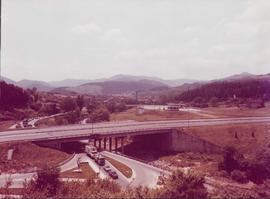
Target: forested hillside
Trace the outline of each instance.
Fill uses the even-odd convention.
[[[0,109],[5,110],[3,109],[11,108],[24,107],[26,106],[29,99],[29,96],[26,91],[25,92],[22,88],[12,85],[14,84],[7,84],[7,83],[2,81],[1,83],[0,81],[1,92],[0,105]]]
[[[192,101],[198,97],[202,98],[204,101],[208,101],[213,98],[217,98],[220,100],[224,100],[235,97],[247,99],[248,98],[255,99],[259,99],[270,100],[270,82],[267,80],[244,80],[242,81],[235,81],[231,82],[225,81],[219,82],[215,82],[203,85],[201,87],[191,90],[184,92],[176,97],[178,98],[176,99],[180,100],[188,102],[188,101]]]

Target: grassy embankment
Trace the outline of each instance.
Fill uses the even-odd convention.
[[[124,175],[128,178],[130,178],[132,175],[132,169],[126,165],[116,160],[106,156],[104,156],[107,161],[108,161],[116,168]]]
[[[0,131],[2,131],[9,130],[7,129],[16,123],[16,121],[11,120],[9,121],[0,121]]]
[[[226,125],[220,125],[212,126],[196,127],[184,128],[184,131],[188,133],[199,137],[222,147],[227,146],[233,146],[240,152],[244,154],[249,154],[251,155],[270,146],[270,124],[265,123],[255,124],[242,124],[232,125],[234,124]]]
[[[49,148],[39,146],[32,143],[14,143],[10,144],[1,144],[0,147],[0,160],[1,162],[0,167],[0,171],[4,172],[13,171],[23,171],[34,168],[34,167],[41,168],[45,165],[54,166],[58,165],[58,164],[67,159],[70,157],[70,154],[64,152]],[[7,160],[7,151],[12,148],[15,149],[14,151],[12,160],[10,161]]]

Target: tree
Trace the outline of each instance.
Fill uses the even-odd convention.
[[[35,180],[35,181],[32,182],[32,187],[34,190],[41,191],[45,191],[48,195],[46,196],[51,196],[55,195],[60,184],[59,179],[58,180],[60,170],[57,168],[46,166],[37,172],[37,176]]]
[[[219,168],[224,170],[230,173],[231,172],[234,170],[239,168],[239,165],[237,157],[237,152],[235,148],[233,147],[225,147],[224,151],[223,152],[223,159],[221,163],[220,161]]]
[[[213,107],[216,107],[218,102],[218,98],[214,96],[215,97],[213,97],[209,100],[209,104]]]
[[[107,108],[103,105],[102,105],[97,108],[91,113],[90,112],[90,116],[89,118],[91,122],[98,122],[105,121],[109,121],[110,115],[110,114]]]
[[[77,98],[76,103],[77,101],[77,104],[80,109],[81,111],[84,105],[84,96],[82,95],[78,95]]]
[[[2,81],[0,83],[1,94],[0,103],[0,109],[4,109],[3,110],[11,108],[20,108],[25,107],[29,104],[28,103],[30,96],[26,91],[19,87],[15,86],[11,84],[8,84]]]
[[[46,103],[48,104],[43,104],[42,109],[41,107],[41,112],[45,113],[50,115],[58,113],[57,105],[54,103]]]
[[[73,98],[69,97],[68,97],[64,99],[61,104],[61,109],[65,111],[66,112],[72,111],[76,109],[77,105],[75,100]]]

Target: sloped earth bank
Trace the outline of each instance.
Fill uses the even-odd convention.
[[[31,171],[35,168],[40,168],[46,165],[46,164],[50,166],[55,166],[67,159],[71,156],[71,154],[53,149],[39,146],[35,144],[28,142],[27,143],[23,143],[1,144],[0,147],[0,170],[2,173],[5,172],[27,172]],[[10,149],[14,149],[12,160],[7,160],[7,156],[9,148]]]

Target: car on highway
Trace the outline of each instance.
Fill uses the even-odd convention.
[[[103,167],[104,171],[108,172],[111,171],[111,167],[108,165],[106,165]]]
[[[103,166],[105,165],[105,159],[102,155],[98,154],[99,155],[96,155],[95,161],[98,165]]]
[[[118,179],[118,174],[114,171],[110,170],[112,171],[109,171],[109,175],[114,179]]]

